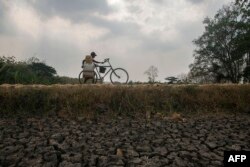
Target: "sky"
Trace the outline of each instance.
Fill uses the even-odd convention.
[[[113,67],[121,67],[127,70],[132,81],[147,81],[147,77],[144,73],[151,65],[155,66],[158,70],[158,76],[155,80],[163,82],[166,77],[171,76],[177,76],[181,74],[185,74],[189,72],[189,66],[193,61],[193,51],[195,47],[192,41],[200,36],[204,31],[203,21],[206,16],[212,18],[223,5],[228,5],[233,0],[0,0],[0,56],[14,56],[19,60],[26,60],[31,57],[36,57],[45,62],[56,69],[58,75],[72,77],[76,78],[81,70],[81,62],[90,52],[95,51],[98,56],[94,59],[101,61],[108,57]]]

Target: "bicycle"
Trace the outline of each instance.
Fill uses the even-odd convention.
[[[129,75],[127,71],[125,69],[121,68],[113,68],[109,61],[109,58],[108,58],[103,61],[108,63],[108,65],[99,65],[95,64],[94,75],[92,83],[97,83],[97,81],[100,81],[102,83],[104,79],[110,71],[110,80],[112,84],[125,84],[127,83],[129,79]],[[82,70],[79,75],[79,80],[80,84],[83,84],[84,82],[83,70]],[[106,68],[110,68],[107,70],[106,72]],[[103,73],[103,77],[101,74],[99,73]],[[99,71],[98,69],[99,66]]]

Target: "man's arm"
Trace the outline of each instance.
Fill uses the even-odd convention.
[[[95,60],[92,61],[95,63],[101,63],[103,62],[99,62]]]

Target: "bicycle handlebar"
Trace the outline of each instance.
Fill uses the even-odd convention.
[[[107,59],[104,59],[104,63],[105,62],[109,61],[109,58],[105,58]]]

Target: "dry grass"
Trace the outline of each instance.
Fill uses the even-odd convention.
[[[122,85],[118,86],[98,84],[99,85],[52,85],[48,86],[42,85],[6,85],[0,85],[0,115],[7,115],[38,114],[48,114],[54,112],[64,117],[83,115],[86,117],[92,117],[99,114],[106,113],[113,115],[125,115],[135,117],[142,114],[149,120],[152,114],[157,113],[166,114],[176,112],[215,112],[219,111],[236,112],[250,112],[250,85],[235,85],[231,84],[223,85],[190,85],[172,86],[155,84],[157,85],[142,85],[136,86]]]

